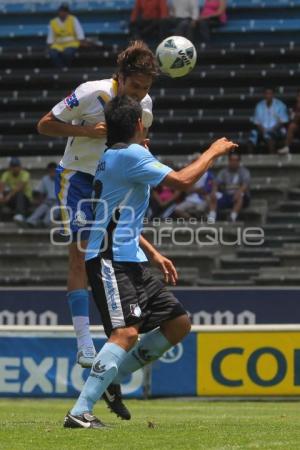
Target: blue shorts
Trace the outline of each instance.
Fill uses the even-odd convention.
[[[218,208],[221,209],[229,209],[233,208],[234,204],[234,196],[233,194],[223,193],[221,197],[218,200]],[[245,193],[243,197],[243,208],[245,208],[249,205],[250,201],[250,198],[249,193]]]
[[[93,217],[92,201],[93,183],[94,177],[87,173],[66,169],[59,165],[56,170],[55,187],[55,191],[60,209],[62,224],[62,234],[67,235],[72,235],[72,241],[76,241],[78,232],[81,230],[80,235],[80,240],[87,240],[89,236],[89,230]]]

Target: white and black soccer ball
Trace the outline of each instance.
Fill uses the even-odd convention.
[[[163,73],[168,75],[173,78],[182,77],[188,74],[195,66],[197,59],[197,52],[192,42],[181,36],[170,36],[160,43],[156,50],[156,55],[160,69]]]

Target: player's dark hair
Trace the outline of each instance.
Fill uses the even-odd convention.
[[[150,76],[154,79],[159,74],[159,70],[157,61],[155,56],[145,42],[137,40],[131,42],[127,48],[118,55],[117,62],[118,67],[117,72],[114,76],[114,79],[117,79],[120,73],[125,78],[134,74],[142,74]]]
[[[47,166],[47,169],[50,170],[52,169],[56,169],[57,165],[55,162],[49,162]]]
[[[117,143],[128,143],[130,139],[134,137],[138,120],[142,118],[142,109],[139,102],[127,96],[116,96],[106,105],[104,110],[107,129],[107,146],[110,147]]]
[[[265,86],[264,89],[264,93],[267,91],[273,91],[271,92],[275,93],[275,88],[271,86]]]

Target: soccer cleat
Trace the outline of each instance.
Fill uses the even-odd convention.
[[[131,418],[131,414],[122,401],[122,397],[121,388],[119,384],[110,384],[103,394],[102,398],[103,398],[111,412],[113,412],[119,417],[123,420],[130,420]]]
[[[89,368],[92,367],[94,359],[96,355],[96,352],[94,347],[83,347],[78,351],[77,356],[77,363],[82,366],[81,367],[85,368]]]
[[[69,412],[68,412],[64,420],[64,425],[62,425],[66,428],[90,428],[99,429],[104,428],[107,426],[106,425],[93,415],[87,412],[80,415],[73,415]]]

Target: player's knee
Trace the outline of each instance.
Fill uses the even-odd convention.
[[[182,331],[183,337],[184,337],[190,333],[191,329],[191,322],[189,317],[186,313],[185,315],[180,316],[181,323],[180,327]]]
[[[176,345],[179,342],[187,335],[188,335],[191,329],[191,323],[188,314],[184,314],[176,318],[161,325],[161,330],[165,336],[169,341],[172,345]]]
[[[134,346],[137,341],[138,337],[138,330],[134,327],[127,327],[125,328],[121,328],[114,330],[111,336],[112,340],[128,350]]]

